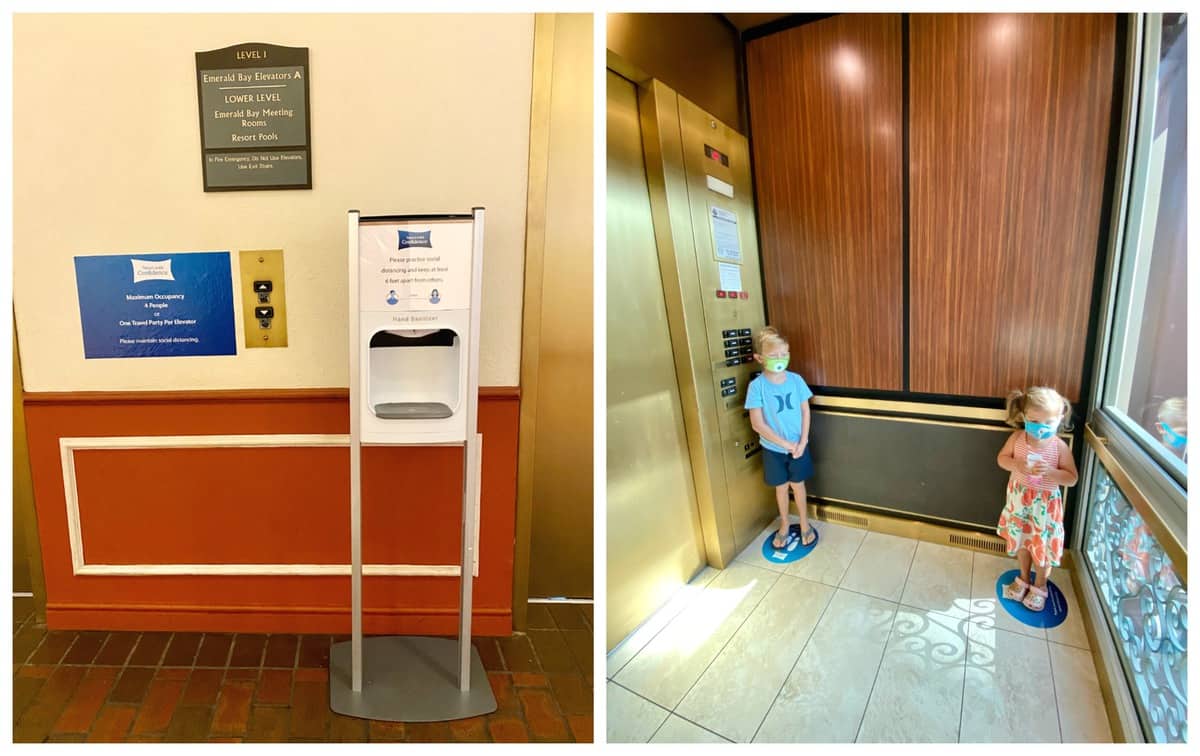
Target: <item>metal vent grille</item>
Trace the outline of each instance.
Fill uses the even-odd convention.
[[[1007,555],[1005,544],[1001,541],[993,541],[964,535],[950,534],[948,537],[949,543],[987,551],[1002,555]]]
[[[826,510],[823,514],[824,518],[828,520],[844,522],[865,529],[869,527],[869,522],[867,518],[859,516],[836,511]]]

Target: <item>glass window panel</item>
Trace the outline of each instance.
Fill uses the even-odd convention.
[[[1187,742],[1187,595],[1171,561],[1141,518],[1097,461],[1090,491],[1084,549],[1089,570],[1097,586],[1108,624],[1116,643],[1146,737],[1153,742]]]
[[[1188,438],[1187,418],[1186,239],[1187,223],[1186,190],[1187,145],[1186,14],[1150,15],[1149,24],[1162,26],[1159,41],[1156,72],[1152,85],[1144,89],[1141,116],[1151,121],[1140,131],[1130,200],[1134,216],[1128,226],[1120,280],[1121,292],[1103,406],[1185,487]]]

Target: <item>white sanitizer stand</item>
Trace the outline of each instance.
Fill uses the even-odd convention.
[[[356,209],[349,212],[350,476],[352,640],[331,647],[329,684],[331,709],[342,715],[381,720],[419,722],[454,720],[491,713],[497,706],[480,659],[471,642],[472,582],[477,562],[477,520],[482,438],[477,432],[479,330],[484,210],[476,207],[470,214],[362,217]],[[383,574],[459,576],[461,583],[458,637],[363,636],[360,451],[362,445],[462,445],[464,468],[461,564],[457,565],[390,565]]]

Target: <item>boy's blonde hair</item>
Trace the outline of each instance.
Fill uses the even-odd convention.
[[[756,339],[756,353],[760,355],[764,355],[770,350],[778,346],[789,347],[788,342],[779,333],[774,327],[766,326],[758,332]]]
[[[1041,386],[1035,386],[1024,390],[1015,390],[1008,395],[1006,402],[1006,423],[1011,426],[1019,428],[1023,427],[1025,420],[1025,413],[1028,409],[1037,408],[1053,413],[1058,412],[1062,418],[1061,430],[1071,430],[1071,407],[1068,400],[1052,388]]]

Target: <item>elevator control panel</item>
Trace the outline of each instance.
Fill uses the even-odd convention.
[[[688,441],[700,510],[706,550],[711,565],[724,565],[760,533],[775,507],[770,489],[762,485],[760,442],[744,406],[751,375],[758,367],[754,357],[754,336],[766,323],[748,139],[657,80],[650,81],[642,92],[644,138],[650,145],[644,154],[656,232],[673,247],[669,262],[660,254],[664,283],[679,300],[676,312],[667,307],[673,333],[685,334],[687,370],[677,372],[685,402],[684,416],[697,430]]]
[[[699,299],[708,347],[716,422],[724,470],[724,485],[734,532],[740,549],[746,538],[754,538],[774,508],[761,483],[761,447],[745,406],[747,386],[760,368],[754,357],[754,336],[765,324],[764,302],[747,141],[744,137],[682,97],[678,98],[684,161],[695,249],[695,262],[701,290]]]
[[[239,257],[242,300],[244,342],[245,348],[287,347],[286,310],[284,291],[283,250],[242,250]]]

